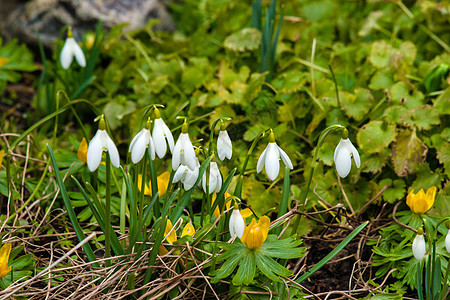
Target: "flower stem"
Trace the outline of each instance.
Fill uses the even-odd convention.
[[[302,192],[302,193],[299,200],[300,203],[305,203],[309,190],[312,178],[315,168],[315,164],[320,146],[322,145],[325,138],[329,133],[335,131],[344,129],[346,127],[344,127],[340,125],[331,125],[322,131],[315,149],[313,157],[311,164],[310,171],[306,187]],[[291,234],[292,235],[296,233],[300,222],[301,217],[302,216],[298,215],[294,224]]]
[[[234,196],[241,198],[242,186],[243,182],[244,174],[246,170],[249,159],[251,156],[258,143],[265,135],[270,129],[259,133],[257,137],[254,140],[248,152],[243,164],[234,192]]]
[[[111,192],[110,188],[111,182],[111,163],[109,154],[107,154],[106,157],[106,188],[105,211],[105,258],[109,258],[111,255],[111,246],[110,248],[111,243],[110,238],[111,218]],[[107,267],[111,266],[111,262],[110,260],[106,260],[106,265]]]

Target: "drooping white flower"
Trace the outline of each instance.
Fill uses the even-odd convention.
[[[445,239],[445,245],[447,252],[449,252],[450,254],[450,229],[449,229]]]
[[[212,158],[209,167],[210,167],[209,178],[208,184],[207,182],[206,171],[203,175],[202,180],[202,184],[204,192],[210,194],[216,191],[216,193],[220,192],[222,185],[222,177],[219,169],[217,163],[216,163],[214,154],[213,153]]]
[[[163,158],[167,150],[166,139],[169,146],[170,152],[173,152],[174,142],[173,136],[170,130],[162,119],[161,119],[159,110],[155,107],[155,117],[153,129],[152,133],[155,146],[155,151],[159,158]]]
[[[150,117],[147,122],[146,127],[141,130],[132,140],[130,144],[129,151],[131,154],[132,163],[137,164],[143,157],[148,146],[151,154],[151,159],[154,160],[155,158],[155,146],[149,130],[150,126]]]
[[[218,156],[221,161],[223,161],[225,157],[229,159],[231,159],[232,153],[232,143],[230,138],[226,130],[225,129],[224,123],[222,122],[217,142],[217,148]]]
[[[109,136],[105,129],[105,122],[103,116],[99,123],[99,128],[89,144],[86,158],[88,167],[91,172],[95,171],[100,165],[103,151],[108,152],[112,165],[117,168],[120,166],[120,160],[118,151],[114,143]]]
[[[344,129],[343,136],[340,141],[335,150],[334,154],[334,158],[336,169],[338,173],[341,178],[345,178],[349,173],[351,169],[351,158],[352,156],[358,169],[360,166],[360,157],[358,152],[351,142],[348,138],[348,133],[346,129]]]
[[[417,260],[421,260],[424,258],[426,250],[425,242],[423,234],[423,231],[420,229],[419,228],[418,233],[413,241],[412,246],[412,251],[414,256]]]
[[[173,149],[172,164],[172,169],[175,170],[179,167],[180,164],[188,166],[192,170],[194,170],[196,166],[196,158],[194,149],[189,137],[188,132],[188,125],[185,119],[184,125],[183,123],[182,128],[182,132],[179,137]]]
[[[245,229],[245,222],[236,204],[235,207],[231,215],[229,222],[229,228],[231,237],[234,237],[236,234],[241,239]]]
[[[200,165],[197,157],[196,160],[196,167],[192,171],[188,166],[184,165],[180,164],[180,165],[176,171],[173,178],[173,183],[180,181],[182,182],[186,191],[190,190],[195,184],[198,178]]]
[[[269,142],[267,146],[260,156],[258,160],[256,169],[258,173],[265,167],[266,173],[269,178],[273,181],[278,177],[280,167],[279,162],[280,158],[289,169],[294,169],[291,161],[287,154],[276,144],[275,139],[273,132],[271,132],[269,136]]]
[[[86,65],[86,61],[85,56],[82,50],[75,40],[72,36],[72,33],[70,29],[69,29],[67,38],[61,52],[60,59],[61,64],[64,69],[68,69],[72,63],[74,56],[81,67],[85,67]]]

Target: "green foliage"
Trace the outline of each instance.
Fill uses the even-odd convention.
[[[6,83],[15,83],[19,81],[23,76],[18,72],[32,72],[38,69],[34,63],[34,59],[32,54],[30,50],[24,45],[18,45],[17,40],[13,40],[3,45],[3,41],[0,36],[0,94],[2,94],[6,87]]]

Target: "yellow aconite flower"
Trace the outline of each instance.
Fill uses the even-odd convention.
[[[260,248],[263,244],[267,237],[270,225],[270,220],[266,215],[260,218],[257,224],[256,219],[252,219],[250,225],[246,227],[242,236],[241,241],[251,250],[256,250]]]
[[[171,244],[173,244],[176,240],[177,242],[177,238],[175,230],[171,230],[173,229],[173,226],[170,220],[168,218],[167,222],[164,235],[167,236],[167,242]],[[169,233],[170,231],[170,235]]]
[[[245,219],[250,216],[254,214],[252,212],[250,209],[246,208],[240,212],[243,218]],[[214,215],[217,219],[220,215],[220,213],[219,206],[217,205],[214,211]],[[213,206],[217,196],[216,192],[214,192],[212,197],[211,206]],[[228,200],[226,204],[226,209],[228,210],[231,206],[232,200]],[[230,197],[232,195],[230,194],[231,193],[225,192],[224,197],[226,199]]]
[[[6,151],[2,150],[0,152],[0,169],[1,167],[3,158],[4,154],[4,152]]]
[[[11,250],[11,244],[4,244],[0,250],[0,278],[5,276],[11,271],[12,267],[8,267],[8,262]]]
[[[88,146],[87,142],[85,138],[83,138],[81,142],[77,152],[77,157],[78,155],[79,160],[85,163],[87,163],[87,154]]]
[[[413,190],[408,194],[406,202],[407,204],[414,213],[418,214],[427,212],[433,205],[436,193],[436,187],[434,186],[427,189],[426,194],[422,188],[417,194],[414,194],[414,190]]]
[[[183,237],[187,235],[191,236],[192,237],[195,233],[195,229],[191,222],[190,222],[186,224],[182,232],[181,238],[182,237]]]
[[[158,186],[159,196],[163,196],[166,192],[170,178],[170,173],[167,171],[157,177]],[[149,187],[150,184],[151,186],[151,181],[149,181],[149,186],[146,183],[144,191],[144,194],[148,196],[152,196],[152,192]],[[138,189],[141,190],[142,184],[142,176],[140,173],[138,176]]]
[[[8,64],[10,61],[10,59],[4,57],[0,57],[0,68],[4,65]]]

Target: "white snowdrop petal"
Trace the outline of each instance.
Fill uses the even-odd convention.
[[[150,134],[150,131],[148,131],[149,141],[149,150],[151,155],[151,159],[154,160],[156,156],[155,153],[155,145],[153,139]]]
[[[102,139],[99,133],[99,131],[97,131],[97,132],[89,144],[87,152],[87,163],[88,167],[91,172],[95,171],[99,166],[101,162],[102,155],[103,149]]]
[[[257,165],[257,169],[256,167],[257,173],[260,173],[264,166],[265,162],[265,158],[268,146],[267,146],[261,154],[258,160]]]
[[[163,158],[166,153],[167,149],[165,138],[162,125],[161,122],[163,121],[160,119],[155,119],[154,122],[154,127],[152,133],[153,138],[155,145],[155,151],[159,158]]]
[[[360,169],[360,163],[361,165],[360,158],[359,154],[357,150],[350,141],[351,148],[351,152],[354,159],[355,163],[358,169],[359,167]]]
[[[416,235],[415,239],[413,240],[412,247],[413,254],[416,259],[421,260],[424,258],[426,250],[425,241],[423,235]]]
[[[284,163],[289,169],[293,169],[293,165],[290,159],[286,153],[275,143],[278,149],[280,158],[281,158]]]
[[[187,172],[186,169],[188,167],[181,165],[180,165],[176,171],[174,175],[172,183],[175,183],[181,180],[182,180],[183,176],[184,178]]]
[[[450,228],[446,236],[445,241],[445,245],[447,252],[449,252],[450,254]]]
[[[175,170],[177,169],[180,164],[181,160],[181,151],[183,150],[182,147],[182,141],[181,134],[175,145],[173,150],[172,157],[172,169]]]
[[[141,134],[135,143],[131,153],[131,158],[133,163],[136,164],[142,159],[146,151],[146,150],[148,143],[148,138],[145,134]]]
[[[71,46],[71,44],[69,41],[70,38],[68,38],[65,43],[63,47],[61,52],[60,59],[61,64],[64,69],[68,69],[70,66],[73,60],[73,54]]]
[[[219,134],[217,142],[217,148],[219,159],[222,160],[225,158],[231,159],[232,153],[232,145],[231,140],[227,132],[228,131],[220,131]]]
[[[337,153],[335,161],[336,169],[338,173],[341,178],[345,178],[349,173],[351,168],[351,159],[349,150],[345,147],[341,147],[339,152]]]
[[[195,169],[196,165],[196,158],[194,149],[192,144],[189,138],[188,134],[185,134],[184,143],[184,157],[186,164],[191,170]]]
[[[206,172],[204,172],[202,178],[202,186],[204,193],[207,193],[206,184]]]
[[[173,153],[174,143],[174,139],[172,134],[170,130],[166,124],[160,119],[162,123],[163,131],[164,134],[166,139],[169,146],[170,151]]]
[[[130,144],[128,152],[132,152],[132,150],[136,141],[140,136],[142,133],[144,129],[143,129],[135,135],[132,140]]]
[[[337,158],[337,154],[338,154],[342,146],[342,140],[343,142],[342,137],[340,141],[338,144],[335,149],[334,154],[334,158],[333,158],[336,163]]]
[[[239,210],[233,210],[233,211],[230,218],[229,224],[229,228],[231,236],[234,237],[234,235],[236,235],[240,238],[241,238],[244,232],[245,228],[245,223],[243,218]]]
[[[186,191],[191,189],[195,184],[198,178],[199,173],[199,169],[197,168],[194,170],[189,170],[186,175],[184,181],[184,188]]]
[[[267,150],[265,162],[265,167],[266,173],[269,179],[273,181],[278,177],[279,171],[279,156],[278,147],[274,144],[276,143],[269,143],[268,147],[267,145]]]
[[[112,165],[117,168],[120,166],[120,159],[119,155],[118,150],[115,145],[111,138],[109,136],[106,131],[104,132],[106,144],[106,148],[110,157]]]
[[[73,38],[72,50],[75,57],[78,63],[81,67],[85,67],[86,65],[86,61],[85,56],[81,48]]]
[[[216,193],[219,193],[222,187],[222,177],[220,171],[218,170],[217,178],[216,189],[215,188]]]

